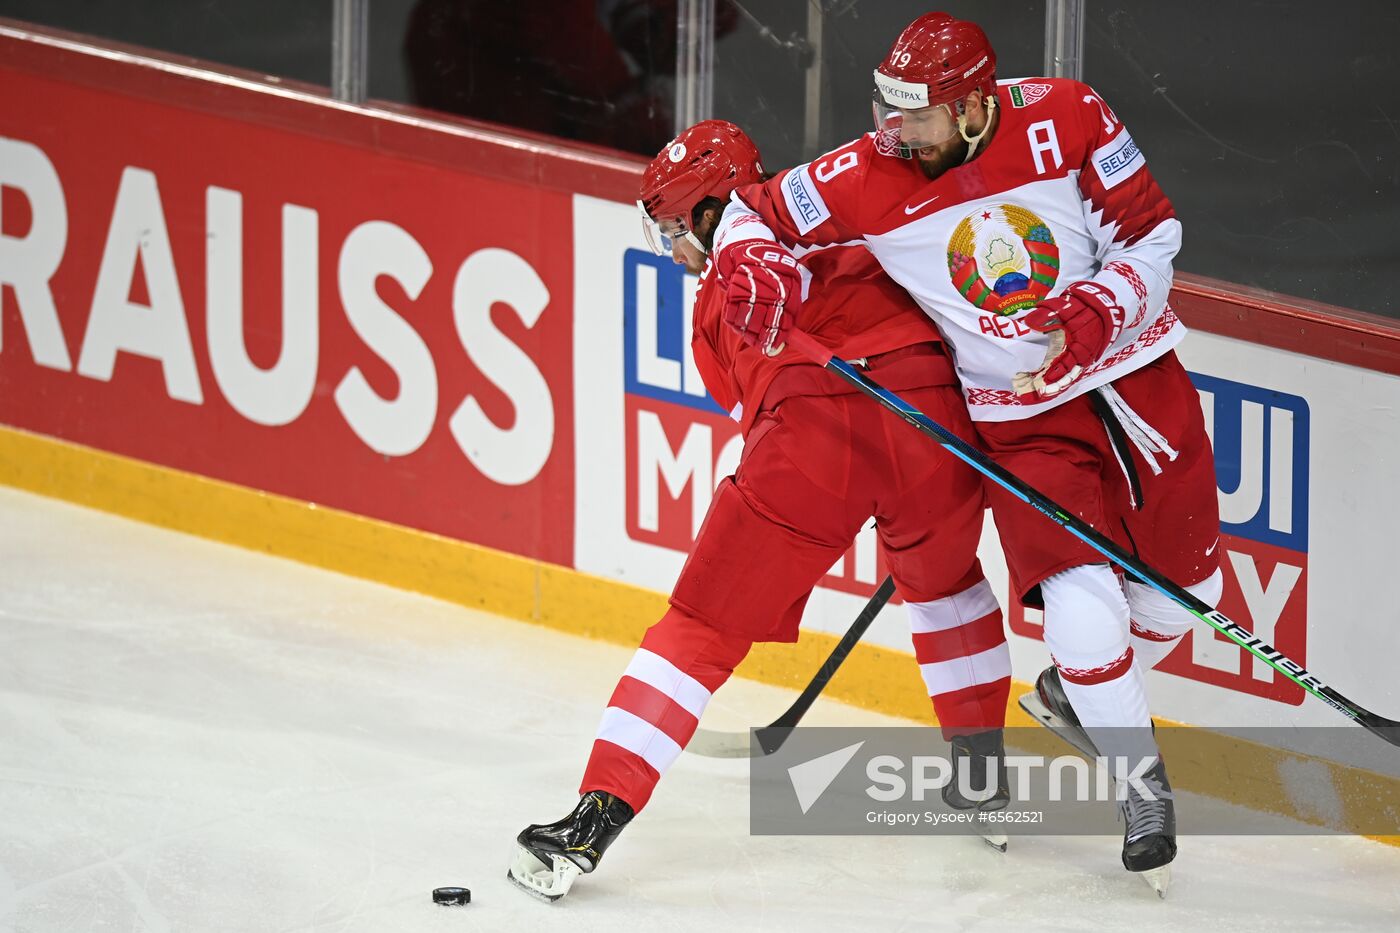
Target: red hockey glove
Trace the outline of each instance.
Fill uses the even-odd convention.
[[[1050,341],[1042,367],[1038,371],[1018,373],[1013,379],[1013,389],[1020,395],[1034,394],[1043,400],[1057,395],[1079,378],[1084,368],[1099,359],[1121,332],[1125,317],[1123,308],[1117,304],[1111,292],[1096,283],[1085,281],[1072,283],[1061,295],[1042,301],[1021,320],[1034,330],[1050,334]]]
[[[776,243],[760,240],[749,240],[724,247],[718,259],[717,268],[726,285],[725,323],[740,333],[746,343],[760,347],[767,355],[774,356],[784,348],[786,335],[796,323],[802,301],[800,276],[796,260],[787,249]]]

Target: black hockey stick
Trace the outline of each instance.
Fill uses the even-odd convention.
[[[810,708],[893,594],[895,587],[891,577],[887,576],[792,706],[766,727],[753,729],[760,753],[765,755],[774,753]],[[685,750],[704,756],[732,758],[754,756],[749,732],[721,732],[698,728]]]
[[[985,454],[892,393],[867,378],[854,367],[833,355],[805,333],[793,330],[786,340],[791,349],[827,368],[937,442],[978,471],[1049,518],[1135,578],[1164,595],[1344,715],[1391,744],[1400,746],[1400,722],[1382,717],[1355,703],[1239,624],[1118,547],[1084,521],[1061,507],[996,463]]]

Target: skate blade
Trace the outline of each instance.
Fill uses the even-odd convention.
[[[1137,873],[1157,894],[1159,898],[1164,899],[1171,880],[1171,869],[1169,864]]]
[[[1091,759],[1097,757],[1097,751],[1090,746],[1085,744],[1085,740],[1080,731],[1053,712],[1042,703],[1037,693],[1031,692],[1021,696],[1018,702],[1021,708],[1039,723],[1049,729],[1077,750]]]
[[[529,894],[550,903],[556,902],[568,893],[575,879],[582,873],[580,868],[568,859],[557,855],[551,855],[552,865],[547,865],[533,853],[519,845],[507,873],[507,878]]]
[[[981,834],[981,837],[986,844],[1000,852],[1006,852],[1008,847],[1009,841],[1008,836],[1004,834],[991,833]]]

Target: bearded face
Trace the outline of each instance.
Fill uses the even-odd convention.
[[[928,179],[936,179],[949,169],[963,164],[967,156],[969,145],[960,135],[937,145],[914,150],[912,154],[917,161],[921,170]]]

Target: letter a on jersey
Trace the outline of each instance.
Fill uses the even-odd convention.
[[[1064,164],[1053,121],[1047,120],[1031,124],[1027,129],[1027,137],[1038,174],[1045,175],[1047,171],[1042,156],[1047,153],[1053,155],[1053,168],[1058,169]]]

